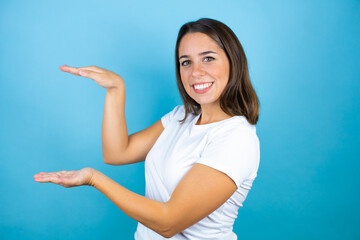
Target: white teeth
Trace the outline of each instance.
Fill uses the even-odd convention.
[[[213,83],[205,83],[207,84],[202,84],[194,85],[194,88],[198,90],[202,90],[211,86]]]

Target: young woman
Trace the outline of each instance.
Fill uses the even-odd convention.
[[[103,159],[105,163],[113,165],[122,165],[145,161],[146,193],[144,197],[128,190],[95,169],[85,168],[78,171],[64,171],[49,173],[42,172],[34,176],[36,182],[50,182],[67,187],[86,185],[96,188],[109,198],[124,213],[139,222],[135,236],[136,240],[152,240],[168,238],[175,239],[238,239],[233,230],[233,224],[257,174],[260,158],[260,148],[255,126],[258,120],[259,108],[258,99],[249,79],[247,61],[241,45],[234,33],[224,23],[211,19],[201,19],[195,22],[189,22],[181,27],[176,44],[175,54],[177,83],[184,105],[179,105],[148,128],[128,136],[124,112],[125,102],[125,88],[123,79],[117,74],[95,66],[75,68],[64,65],[60,69],[66,72],[92,79],[99,85],[107,89],[102,129]]]

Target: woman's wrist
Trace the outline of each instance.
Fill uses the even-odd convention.
[[[91,168],[89,168],[90,175],[89,178],[87,185],[93,187],[94,187],[96,182],[96,178],[97,176],[100,172],[95,169]]]
[[[119,78],[115,78],[113,81],[114,81],[113,84],[114,85],[110,88],[108,88],[108,90],[113,89],[121,89],[125,87],[125,85],[124,80],[120,77]]]
[[[120,95],[124,94],[125,90],[125,85],[124,83],[119,81],[119,82],[116,83],[113,87],[109,88],[107,88],[107,92],[111,93],[111,94],[115,93],[113,94],[122,94]]]

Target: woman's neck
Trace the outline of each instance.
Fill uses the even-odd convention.
[[[201,114],[196,124],[196,125],[200,125],[207,124],[224,120],[233,117],[223,112],[219,104],[215,105],[216,104],[211,105],[209,104],[207,105],[201,105]]]

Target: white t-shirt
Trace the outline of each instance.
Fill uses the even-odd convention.
[[[225,120],[203,125],[195,125],[200,115],[188,114],[186,121],[182,124],[178,121],[183,119],[185,112],[183,105],[179,105],[170,112],[161,118],[164,129],[147,156],[145,162],[145,172],[146,188],[145,197],[162,202],[167,202],[178,184],[195,163],[200,163],[211,167],[227,174],[236,184],[238,188],[232,196],[219,208],[203,219],[169,239],[176,240],[188,239],[193,240],[207,239],[218,240],[234,240],[238,238],[232,230],[234,222],[238,214],[238,210],[242,205],[257,175],[260,158],[260,148],[255,126],[250,124],[244,116],[235,116]],[[135,240],[164,240],[165,238],[138,222]]]

